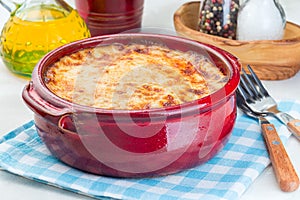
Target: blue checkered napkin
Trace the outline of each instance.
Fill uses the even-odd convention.
[[[231,200],[238,199],[243,193],[265,168],[269,163],[268,155],[261,135],[259,126],[255,121],[243,115],[239,114],[233,133],[224,149],[208,162],[198,167],[172,175],[156,178],[132,179],[124,179],[104,177],[86,173],[72,168],[63,164],[51,155],[36,133],[33,121],[26,124],[9,133],[0,140],[0,166],[4,169],[12,173],[47,184],[78,193],[98,198],[135,199],[167,200],[178,199],[203,199],[207,200],[226,199]],[[300,102],[286,102],[280,102],[280,108],[299,118],[300,106]],[[271,120],[277,128],[279,133],[283,133],[282,138],[285,142],[290,134],[285,127],[275,120]]]

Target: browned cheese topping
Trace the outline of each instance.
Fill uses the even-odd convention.
[[[100,108],[109,109],[142,109],[159,108],[176,105],[196,100],[208,95],[224,86],[228,79],[222,72],[205,57],[194,52],[183,52],[156,45],[149,46],[138,44],[124,45],[115,43],[111,45],[103,46],[99,46],[92,49],[85,49],[62,58],[57,62],[46,69],[44,76],[45,83],[49,90],[58,96],[73,103]]]

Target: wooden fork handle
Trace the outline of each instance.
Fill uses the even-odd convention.
[[[293,120],[287,123],[288,128],[290,129],[294,136],[298,137],[296,138],[300,140],[300,120],[298,119],[294,119],[296,120]]]
[[[299,186],[299,179],[297,174],[289,157],[275,128],[273,124],[269,124],[267,123],[265,124],[261,124],[263,134],[269,153],[272,164],[277,180],[278,183],[282,191],[289,192],[295,191]]]

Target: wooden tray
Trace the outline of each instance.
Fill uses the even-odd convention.
[[[271,40],[249,41],[243,41],[233,40],[225,38],[202,33],[197,31],[197,27],[199,18],[199,11],[200,1],[195,2],[189,2],[182,5],[174,14],[174,25],[176,30],[181,36],[202,42],[211,44],[228,51],[237,57],[238,57],[242,65],[250,64],[260,78],[264,80],[278,80],[290,78],[296,74],[300,69],[300,26],[290,22],[287,22],[283,40]]]

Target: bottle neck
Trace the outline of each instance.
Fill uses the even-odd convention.
[[[17,9],[17,8],[21,6],[17,3],[10,0],[0,0],[0,5],[4,8],[10,13],[11,13]]]
[[[25,21],[38,22],[46,22],[63,18],[67,17],[72,11],[73,10],[71,6],[70,6],[62,0],[26,0],[16,11],[13,16],[15,16],[21,20]]]
[[[69,12],[71,12],[73,8],[67,3],[63,0],[25,0],[25,2],[19,3],[16,2],[12,0],[0,0],[0,5],[4,8],[10,13],[12,13],[17,9],[22,6],[23,7],[35,6],[40,5],[56,5],[60,7],[61,7]]]
[[[60,7],[65,10],[69,12],[73,11],[72,10],[72,7],[63,0],[24,0],[26,1],[22,4],[22,8],[23,8],[27,7],[25,8],[32,7],[42,5],[51,5],[55,6]]]

